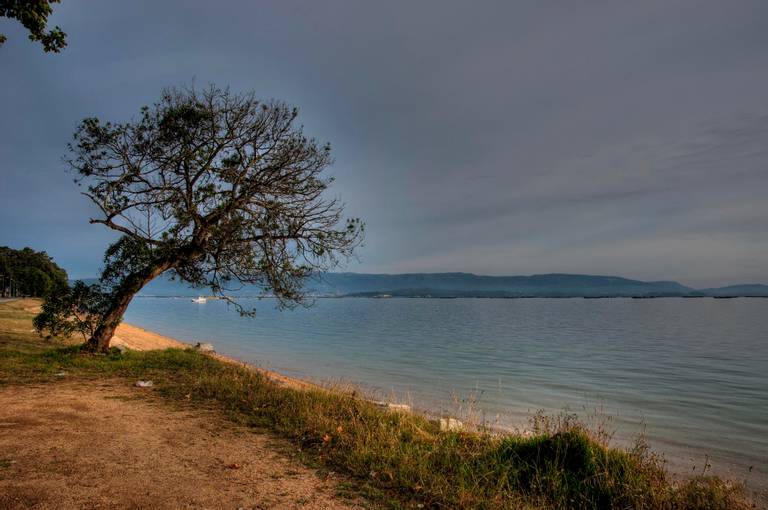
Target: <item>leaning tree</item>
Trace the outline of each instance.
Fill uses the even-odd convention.
[[[333,179],[322,172],[331,164],[330,145],[321,145],[303,134],[302,127],[296,124],[297,110],[277,101],[260,102],[252,93],[238,94],[212,86],[201,91],[190,88],[165,90],[156,105],[142,108],[139,117],[128,123],[106,123],[87,117],[77,128],[67,161],[77,175],[76,181],[88,188],[84,193],[98,208],[100,214],[90,220],[122,234],[119,240],[108,248],[99,284],[109,301],[88,343],[96,350],[107,350],[116,327],[135,294],[148,282],[166,272],[194,286],[210,288],[212,292],[233,303],[241,313],[253,313],[233,300],[228,292],[249,283],[277,298],[280,305],[288,306],[305,301],[303,282],[312,274],[330,269],[351,255],[362,239],[363,226],[359,219],[342,220],[342,203],[325,193]]]

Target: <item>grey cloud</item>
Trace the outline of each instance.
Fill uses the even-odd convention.
[[[56,6],[54,20],[70,34],[70,45],[60,56],[43,55],[11,24],[1,26],[10,39],[0,51],[6,93],[0,96],[0,243],[48,248],[76,276],[94,275],[111,234],[87,225],[90,209],[62,170],[60,157],[78,119],[90,115],[119,120],[131,117],[167,85],[216,82],[298,104],[307,132],[333,144],[337,193],[347,202],[349,213],[368,221],[368,244],[346,269],[360,271],[429,271],[460,270],[497,274],[567,271],[618,274],[650,279],[677,278],[694,286],[768,279],[765,194],[768,189],[766,161],[768,146],[768,4],[759,0],[609,3],[501,2],[318,2],[291,0],[282,2],[95,2],[71,0]]]

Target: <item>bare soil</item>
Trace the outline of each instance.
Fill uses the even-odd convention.
[[[343,509],[364,508],[362,501],[343,498],[337,494],[345,480],[339,475],[320,473],[305,467],[292,457],[289,443],[231,424],[212,411],[177,408],[145,396],[153,390],[132,387],[123,381],[77,383],[64,380],[57,384],[0,387],[0,509],[66,509],[71,508],[122,509],[238,508],[255,509]]]

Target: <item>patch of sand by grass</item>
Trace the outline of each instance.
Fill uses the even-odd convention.
[[[140,351],[173,348],[187,348],[192,346],[169,337],[158,334],[127,323],[120,323],[111,342],[111,346],[123,346],[127,348]]]

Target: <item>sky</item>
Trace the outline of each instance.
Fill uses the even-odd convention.
[[[460,271],[497,275],[559,272],[618,275],[646,280],[672,279],[697,287],[768,281],[768,2],[763,0],[602,2],[598,1],[385,1],[109,1],[63,0],[49,21],[68,33],[68,46],[59,54],[44,54],[15,21],[0,18],[0,31],[9,37],[0,51],[0,245],[47,250],[74,278],[96,276],[113,233],[87,221],[95,212],[73,183],[62,160],[77,123],[87,115],[114,121],[129,121],[167,86],[216,84],[297,105],[307,133],[333,146],[333,195],[343,198],[348,214],[366,221],[366,244],[342,269],[359,272],[429,272]]]

